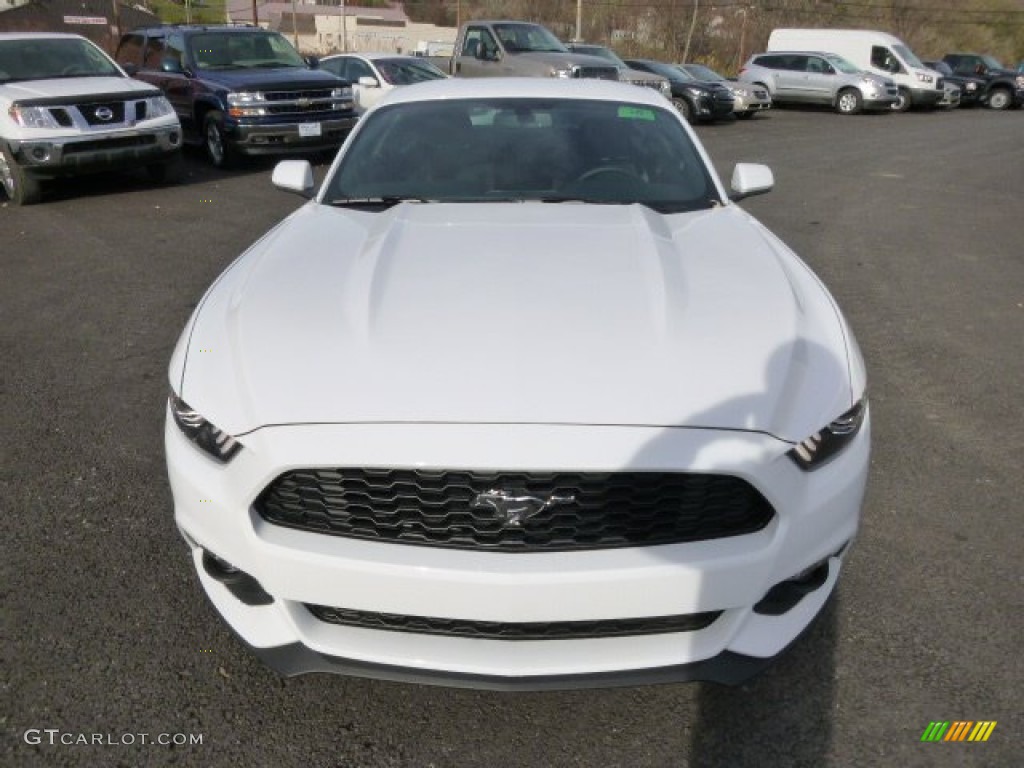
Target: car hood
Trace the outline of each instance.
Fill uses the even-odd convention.
[[[206,70],[200,73],[204,81],[221,85],[229,90],[241,88],[255,88],[280,87],[289,91],[316,88],[335,87],[341,85],[337,76],[327,71],[288,67],[275,69]]]
[[[557,67],[574,66],[614,70],[618,69],[614,64],[600,57],[587,54],[572,52],[544,51],[515,51],[507,54],[514,57],[522,57],[548,64]]]
[[[23,101],[37,99],[67,98],[98,95],[125,96],[134,93],[144,94],[159,93],[153,86],[127,77],[119,76],[103,76],[101,77],[75,77],[11,82],[0,86],[5,96],[13,101]]]
[[[852,405],[845,326],[830,296],[806,266],[741,209],[731,205],[689,214],[661,215],[645,207],[566,204],[402,204],[381,213],[356,212],[309,203],[268,234],[226,272],[204,298],[174,357],[180,361],[180,382],[172,360],[172,383],[184,399],[222,429],[237,435],[271,424],[384,422],[601,424],[702,427],[762,431],[793,441],[805,438]]]

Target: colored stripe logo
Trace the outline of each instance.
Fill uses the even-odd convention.
[[[940,741],[955,742],[969,741],[974,742],[988,741],[998,721],[932,721],[923,733],[920,740],[924,742],[936,742]]]

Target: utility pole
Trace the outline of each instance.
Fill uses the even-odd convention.
[[[253,26],[259,26],[258,14],[257,5],[257,0],[252,0],[252,6]]]
[[[348,52],[347,33],[347,17],[345,5],[345,0],[341,0],[341,17],[342,39],[342,52]]]
[[[583,42],[582,31],[582,0],[577,0],[576,16],[575,39],[576,42]]]
[[[292,15],[293,41],[294,46],[298,51],[299,47],[297,29],[297,23],[296,0],[291,0]]]
[[[692,37],[696,23],[699,5],[699,0],[694,0],[693,12],[684,50],[683,59],[684,63],[689,61],[689,53]]]

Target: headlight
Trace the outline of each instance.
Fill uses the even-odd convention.
[[[660,82],[659,87],[662,94],[666,96],[671,96],[671,84],[666,80]]]
[[[17,124],[23,127],[30,128],[50,128],[55,129],[60,127],[47,108],[41,107],[29,107],[14,105],[9,108],[9,114],[12,120]]]
[[[559,78],[573,78],[573,71],[571,67],[552,67],[549,72],[549,76]]]
[[[185,436],[208,455],[223,463],[229,462],[242,447],[231,435],[224,432],[208,421],[172,392],[169,396],[170,409],[175,422]]]
[[[932,83],[934,79],[933,76],[923,73],[915,73],[917,80],[924,83]]]
[[[975,91],[978,87],[977,83],[972,81],[968,81],[965,85],[966,90],[971,91]]]
[[[352,91],[351,87],[345,86],[346,87],[336,88],[331,91],[331,98],[346,100],[352,100]]]
[[[865,394],[853,407],[820,430],[802,441],[787,454],[800,468],[809,471],[817,469],[834,457],[856,436],[862,426],[867,410],[867,397]]]
[[[1018,76],[1015,78],[1015,82],[1018,89],[1024,89],[1024,76]]]
[[[691,87],[687,87],[686,89],[690,94],[696,98],[704,97],[705,93],[703,89]]]
[[[266,100],[264,94],[259,92],[233,92],[227,94],[227,101],[230,106],[246,106],[256,104],[263,104]]]
[[[161,117],[169,115],[173,113],[173,109],[169,101],[164,96],[154,96],[146,99],[146,118],[149,119]]]
[[[731,90],[735,96],[744,97],[748,97],[751,93],[745,88],[732,88]]]

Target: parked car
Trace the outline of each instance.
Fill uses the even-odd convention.
[[[716,120],[730,116],[734,108],[734,98],[731,91],[718,83],[710,82],[702,82],[673,66],[660,62],[644,59],[630,59],[626,62],[634,69],[652,72],[666,78],[671,88],[670,100],[688,122]]]
[[[176,110],[187,142],[204,146],[209,161],[217,167],[229,166],[241,156],[336,150],[356,122],[350,85],[335,75],[314,68],[315,60],[307,62],[281,34],[250,26],[184,25],[140,28],[122,36],[115,57],[134,76],[161,88]]]
[[[37,203],[41,199],[44,180],[96,171],[145,168],[153,179],[160,181],[172,180],[178,174],[182,136],[180,125],[171,107],[159,90],[129,78],[106,53],[82,36],[57,33],[0,33],[0,185],[10,201],[16,205]]]
[[[832,106],[839,114],[850,115],[866,110],[892,110],[898,101],[898,91],[893,81],[862,71],[840,56],[830,53],[793,51],[756,54],[740,69],[739,80],[766,88],[775,103],[818,104]]]
[[[928,69],[903,41],[888,33],[871,30],[810,28],[806,29],[774,29],[769,37],[768,51],[825,51],[839,55],[863,71],[893,81],[898,89],[895,111],[907,111],[913,106],[927,109],[936,106],[946,95],[939,73]]]
[[[734,201],[771,189],[774,177],[766,166],[738,164],[728,192],[692,129],[659,93],[617,82],[544,78],[454,79],[396,89],[362,118],[318,190],[308,161],[284,160],[272,172],[275,185],[311,199],[228,267],[193,312],[171,358],[165,444],[175,515],[204,591],[239,637],[286,676],[316,671],[506,690],[700,680],[734,683],[758,671],[797,638],[827,602],[856,533],[869,463],[870,428],[864,363],[849,325],[812,270]]]
[[[946,86],[952,84],[958,86],[960,91],[959,106],[971,106],[980,103],[980,98],[985,88],[985,80],[977,76],[969,75],[962,76],[955,74],[948,64],[942,61],[924,61],[924,65],[940,73]]]
[[[329,56],[320,60],[320,68],[337,75],[351,84],[355,108],[360,114],[376,104],[391,90],[395,87],[449,77],[446,73],[422,57],[406,56],[387,53],[353,53]]]
[[[1024,74],[1018,73],[1003,67],[1000,62],[991,56],[965,53],[951,53],[944,56],[943,61],[951,67],[955,74],[966,76],[977,76],[983,80],[984,84],[980,99],[981,103],[994,110],[1002,110],[1010,108],[1017,108],[1024,105]]]
[[[728,79],[703,64],[681,64],[676,65],[698,81],[707,82],[718,82],[730,89],[734,97],[734,112],[737,117],[744,119],[750,119],[760,112],[770,109],[772,104],[770,95],[766,88],[754,87]]]
[[[566,43],[567,47],[572,51],[602,58],[616,66],[619,72],[619,80],[636,85],[654,88],[663,94],[667,98],[671,98],[672,90],[667,77],[659,73],[647,69],[633,67],[621,58],[611,49],[606,46],[582,43]]]

